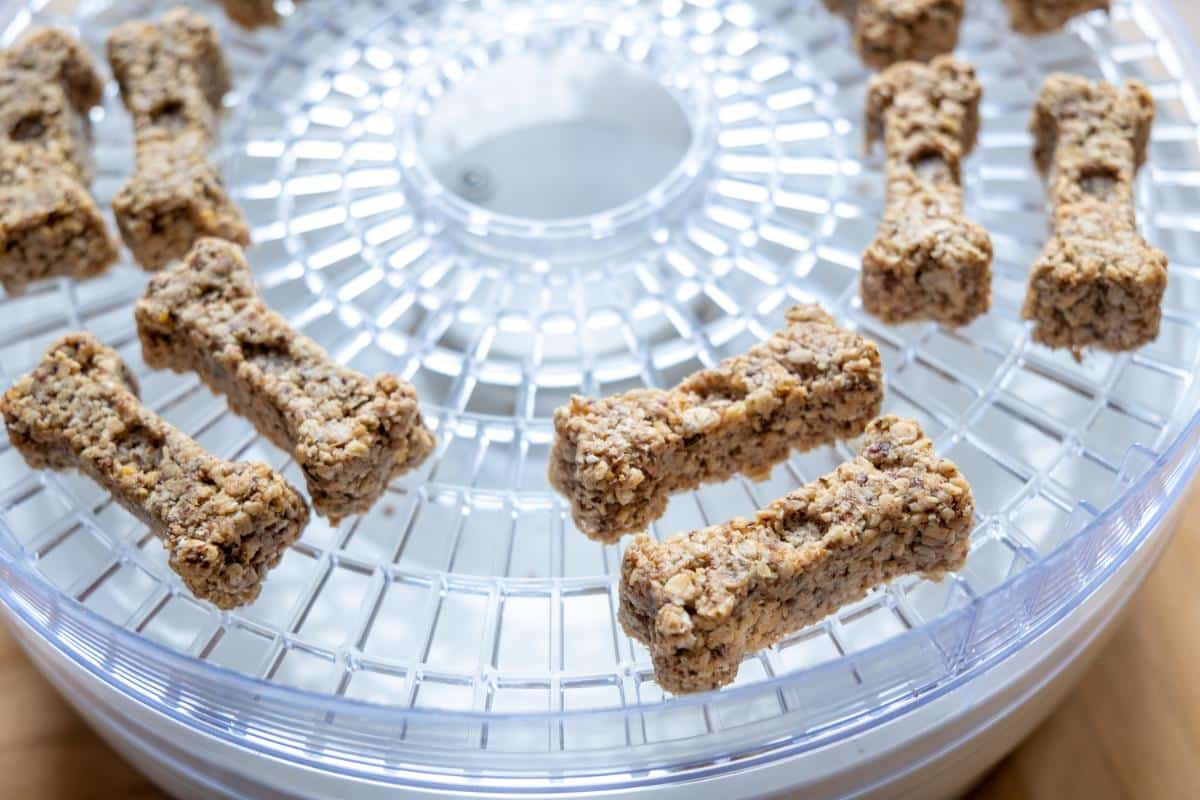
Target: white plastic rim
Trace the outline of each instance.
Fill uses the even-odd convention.
[[[414,381],[441,442],[433,458],[367,515],[334,528],[315,520],[251,607],[225,614],[188,598],[149,534],[83,478],[30,472],[10,446],[0,451],[0,599],[30,632],[100,684],[170,723],[283,764],[389,784],[487,792],[615,790],[732,773],[848,740],[923,709],[1009,662],[1104,586],[1175,503],[1197,464],[1200,228],[1192,211],[1200,159],[1191,55],[1164,3],[1127,0],[1044,41],[1013,36],[998,2],[972,3],[961,48],[985,82],[984,135],[967,168],[968,213],[992,232],[997,254],[993,312],[964,330],[881,325],[860,311],[856,266],[882,205],[879,156],[860,152],[863,72],[848,45],[846,27],[815,2],[770,8],[741,3],[444,4],[307,0],[277,29],[247,35],[221,23],[237,82],[224,125],[223,174],[255,229],[249,256],[265,298],[336,357],[367,371],[390,370]],[[966,570],[941,584],[904,579],[746,661],[734,686],[710,695],[666,699],[653,682],[647,656],[612,621],[620,552],[585,540],[543,478],[551,410],[572,392],[598,394],[641,385],[667,385],[775,330],[790,302],[814,299],[880,343],[888,376],[887,410],[916,417],[974,484],[980,513]],[[1024,127],[1036,85],[1053,69],[1148,81],[1160,111],[1137,198],[1145,233],[1173,259],[1159,342],[1131,355],[1091,354],[1081,363],[1031,344],[1018,314],[1026,272],[1044,236],[1045,210]],[[690,128],[679,161],[632,200],[560,218],[498,212],[462,194],[431,164],[495,140],[428,149],[417,126],[477,75],[512,57],[600,64],[660,81]],[[117,346],[139,375],[145,402],[221,456],[267,460],[300,486],[295,467],[191,378],[151,372],[141,362],[129,309],[146,276],[127,263],[90,283],[51,282],[0,303],[0,378],[7,382],[31,366],[51,339],[83,327]],[[796,456],[760,485],[738,480],[676,497],[656,536],[741,514],[826,471],[850,451],[844,446]],[[3,43],[44,22],[72,25],[99,54],[104,32],[121,19],[155,13],[147,2],[0,4]],[[94,121],[99,198],[109,198],[130,169],[130,127],[111,86]],[[528,118],[568,153],[586,130],[570,112],[604,82],[585,69]],[[618,114],[604,118],[635,146],[644,134]],[[507,157],[483,167],[505,190]],[[580,172],[563,197],[602,177]]]

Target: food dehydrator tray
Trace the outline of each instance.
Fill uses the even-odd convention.
[[[440,441],[435,454],[366,515],[333,527],[316,517],[252,606],[226,613],[188,597],[154,537],[84,477],[30,471],[6,442],[0,455],[0,597],[26,638],[104,695],[165,755],[181,730],[200,761],[229,746],[265,771],[302,766],[315,787],[335,779],[463,792],[568,792],[669,785],[751,770],[920,715],[1047,638],[1142,551],[1194,471],[1200,427],[1195,371],[1200,354],[1200,112],[1190,48],[1161,0],[1121,0],[1044,40],[1013,35],[999,0],[970,1],[959,52],[974,64],[984,85],[982,140],[965,167],[967,214],[990,230],[996,249],[992,312],[957,332],[926,324],[885,327],[860,310],[856,266],[883,209],[880,154],[863,155],[860,117],[867,74],[850,47],[847,26],[817,2],[418,2],[307,0],[285,8],[281,26],[248,34],[226,23],[217,4],[196,3],[218,23],[234,73],[218,161],[255,234],[247,253],[265,300],[348,365],[411,379]],[[614,624],[621,547],[602,547],[581,535],[544,477],[554,408],[571,396],[669,384],[777,330],[789,304],[815,299],[879,343],[888,377],[885,411],[913,416],[973,483],[979,513],[967,568],[941,583],[905,578],[744,662],[736,684],[718,693],[669,699],[655,685],[646,652]],[[1131,354],[1088,353],[1082,361],[1032,344],[1019,314],[1026,274],[1046,234],[1043,185],[1031,162],[1027,117],[1037,85],[1053,70],[1148,82],[1159,114],[1136,196],[1143,232],[1172,258],[1162,331],[1156,343]],[[126,259],[98,280],[46,282],[0,302],[0,381],[7,385],[64,332],[86,328],[117,348],[137,372],[145,402],[220,457],[265,460],[303,487],[295,467],[194,379],[144,367],[130,309],[147,277]],[[677,496],[652,532],[659,536],[744,514],[831,468],[853,450],[842,445],[792,457],[761,484],[739,479]],[[120,21],[163,11],[152,2],[0,2],[3,44],[34,24],[68,25],[100,56],[107,31]],[[111,83],[94,123],[97,198],[105,205],[132,167],[130,124]],[[245,769],[225,762],[213,773],[171,762],[212,791],[245,792]]]

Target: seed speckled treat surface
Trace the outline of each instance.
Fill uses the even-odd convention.
[[[170,566],[195,595],[225,609],[240,606],[258,597],[263,580],[306,525],[309,512],[300,494],[265,464],[224,461],[204,451],[197,443],[143,406],[138,399],[136,382],[116,352],[85,333],[71,334],[54,344],[34,371],[18,379],[0,401],[10,440],[32,468],[77,469],[111,492],[114,498],[152,530],[168,552]]]
[[[230,87],[229,74],[214,30],[205,18],[182,8],[169,11],[159,23],[135,21],[122,24],[108,36],[108,58],[134,125],[136,155],[134,173],[113,199],[113,208],[124,241],[140,265],[151,271],[184,256],[198,237],[215,236],[245,245],[250,242],[250,232],[240,210],[229,196],[208,154],[214,144],[221,100]]]
[[[951,52],[955,49],[964,12],[964,0],[824,0],[827,8],[849,20],[853,26],[853,38],[855,46],[864,63],[875,69],[882,69],[902,61],[928,61],[938,55]]]
[[[804,450],[859,434],[880,409],[883,389],[881,360],[876,344],[840,326],[817,305],[802,305],[789,310],[787,327],[745,353],[697,373],[670,390],[642,389],[599,400],[577,397],[554,413],[556,438],[550,457],[549,477],[553,486],[570,502],[576,525],[591,538],[614,543],[622,534],[640,531],[663,514],[670,494],[741,473],[754,478],[763,476],[792,450]]]
[[[789,493],[757,513],[754,519],[739,519],[658,541],[646,535],[636,537],[624,554],[621,574],[619,619],[626,632],[650,648],[657,683],[670,692],[687,693],[715,689],[734,680],[743,657],[817,621],[890,579],[914,572],[933,578],[961,567],[968,552],[974,505],[970,486],[951,461],[938,457],[915,421],[886,416],[868,425],[861,454],[823,477]]]
[[[105,271],[117,258],[117,247],[100,210],[87,189],[92,177],[88,111],[101,100],[102,82],[85,47],[71,36],[55,28],[30,33],[0,55],[0,282],[10,294],[20,293],[28,283],[52,276],[90,277]]]
[[[1162,299],[1167,285],[1167,256],[1145,241],[1137,229],[1134,198],[1135,177],[1146,156],[1147,145],[1155,114],[1154,101],[1145,85],[1133,79],[1120,88],[1078,76],[1061,74],[1048,77],[1036,101],[1031,126],[1035,139],[1035,160],[1047,179],[1049,197],[1054,209],[1054,231],[1032,268],[1022,316],[1034,322],[1033,339],[1049,347],[1068,348],[1078,357],[1087,346],[1112,351],[1131,350],[1154,340],[1159,332]]]
[[[990,307],[992,244],[987,231],[964,216],[961,162],[975,145],[979,124],[979,105],[982,89],[971,66],[950,56],[940,56],[927,65],[910,62],[895,65],[870,81],[866,111],[867,146],[882,138],[886,155],[885,177],[887,207],[875,238],[862,257],[861,293],[865,309],[891,325],[912,320],[933,320],[949,326],[964,326]]]
[[[368,510],[394,478],[418,466],[431,452],[436,441],[422,419],[415,390],[407,382],[386,374],[370,378],[336,363],[314,342],[297,331],[259,300],[247,262],[238,246],[219,239],[200,239],[184,261],[152,277],[144,297],[136,304],[135,314],[145,362],[152,367],[195,372],[265,436],[295,457],[304,474],[316,511],[333,520]]]

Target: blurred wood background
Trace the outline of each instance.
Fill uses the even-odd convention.
[[[1059,800],[1066,797],[1106,800],[1123,798],[1200,799],[1200,530],[1200,488],[1193,487],[1176,538],[1136,599],[1117,633],[1061,707],[971,793],[971,800]],[[21,798],[122,798],[140,800],[164,796],[105,745],[39,675],[5,629],[0,626],[0,796],[14,800]],[[1200,30],[1200,4],[1194,0],[1175,0],[1196,36]]]

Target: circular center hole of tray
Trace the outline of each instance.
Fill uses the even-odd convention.
[[[678,168],[694,142],[690,116],[676,95],[647,69],[603,50],[555,47],[504,53],[433,100],[418,127],[417,152],[437,181],[451,193],[473,205],[498,215],[548,222],[594,215],[646,198]]]

